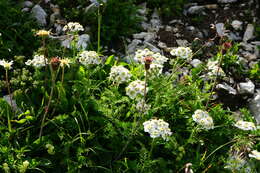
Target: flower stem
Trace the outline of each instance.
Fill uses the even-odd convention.
[[[43,129],[45,120],[48,113],[51,102],[52,99],[55,86],[55,82],[56,78],[55,73],[51,66],[51,64],[48,66],[50,66],[52,79],[52,83],[49,99],[47,105],[45,109],[45,114],[44,112],[43,118],[41,124],[39,136],[40,140],[41,138]],[[59,69],[58,70],[59,72]],[[58,72],[57,73],[58,75]]]
[[[10,88],[10,84],[8,78],[8,71],[6,68],[5,72],[6,70],[5,76],[6,74],[6,83],[7,87],[10,100],[11,106],[11,111],[13,111],[13,105],[11,92]],[[7,111],[7,115],[8,125],[8,129],[10,133],[12,130],[10,116],[8,109]]]
[[[98,7],[98,42],[97,49],[97,53],[99,53],[101,49],[100,46],[100,41],[101,27],[102,16],[100,12],[100,7]]]
[[[206,104],[206,108],[204,109],[207,109],[209,105],[210,98],[213,96],[213,92],[215,89],[217,84],[217,80],[219,76],[219,73],[223,59],[223,49],[221,45],[220,54],[220,59],[218,64],[216,77],[215,77],[212,89],[211,89],[209,98],[208,99]]]
[[[6,71],[5,75],[6,73],[6,81],[8,92],[10,99],[11,107],[13,111],[13,105],[11,92],[10,88],[10,84],[8,78],[8,71],[6,68],[5,72]]]
[[[124,152],[129,144],[131,140],[132,140],[135,133],[137,131],[141,121],[142,117],[142,115],[140,115],[139,119],[137,121],[136,119],[136,115],[134,118],[134,125],[132,129],[131,133],[126,143],[123,148],[114,161],[118,160]],[[146,98],[146,94],[147,86],[146,88],[148,76],[148,70],[146,70],[145,73],[145,83],[144,94],[144,98],[143,98],[144,100],[142,104],[142,112],[139,114],[142,114],[143,114],[144,110],[144,106]]]

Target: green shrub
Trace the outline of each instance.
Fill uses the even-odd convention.
[[[172,17],[176,15],[180,15],[182,12],[184,4],[187,3],[187,0],[148,0],[146,1],[142,0],[138,0],[138,2],[147,2],[147,6],[152,9],[157,8],[162,16],[167,18]]]
[[[12,60],[15,55],[19,55],[30,56],[32,55],[33,51],[39,47],[39,42],[35,37],[33,31],[32,33],[32,29],[38,29],[38,27],[35,20],[31,18],[29,13],[26,13],[21,11],[21,7],[16,2],[9,0],[0,0],[0,7],[1,11],[0,18],[0,32],[2,35],[0,38],[0,57],[3,58]],[[2,45],[1,43],[2,40]]]

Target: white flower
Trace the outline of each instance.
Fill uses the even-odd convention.
[[[152,63],[150,66],[149,72],[150,70],[153,74],[157,74],[157,75],[162,73],[163,67],[162,65],[158,64]]]
[[[143,81],[138,80],[131,82],[128,86],[127,88],[126,86],[126,94],[132,99],[141,99],[142,97],[143,95],[144,97],[145,86],[145,82]],[[148,86],[146,89],[146,94],[148,91]]]
[[[203,128],[208,129],[206,130],[213,129],[214,127],[214,125],[212,117],[210,117],[208,113],[205,111],[200,110],[196,110],[192,116],[193,120],[203,127]]]
[[[95,64],[101,64],[102,62],[102,58],[94,51],[84,51],[79,54],[79,58],[78,58],[80,63],[83,63],[81,64],[88,66],[86,65]]]
[[[236,122],[234,126],[240,129],[248,131],[246,130],[256,130],[256,127],[254,123],[240,120]]]
[[[208,75],[211,76],[223,76],[224,78],[225,74],[225,73],[222,68],[218,66],[219,62],[217,61],[208,61],[207,65],[208,71],[209,69]]]
[[[84,30],[83,26],[76,22],[69,22],[68,24],[64,26],[63,31],[66,32],[73,32],[84,31]]]
[[[63,69],[65,66],[70,67],[69,63],[70,64],[71,63],[70,59],[66,58],[62,59],[60,59],[60,65]]]
[[[151,105],[147,104],[146,104],[144,100],[142,100],[138,101],[138,102],[135,107],[136,107],[137,110],[142,113],[147,114],[151,107]]]
[[[151,138],[156,138],[161,136],[164,140],[167,140],[170,135],[171,137],[172,133],[169,127],[169,124],[161,119],[157,120],[158,119],[152,119],[150,120],[149,120],[143,123],[144,129],[144,131],[149,133]]]
[[[134,60],[137,62],[139,62],[143,64],[145,63],[144,60],[145,62],[144,58],[147,57],[152,57],[153,59],[152,64],[156,64],[163,65],[166,61],[167,63],[168,57],[167,59],[164,55],[163,57],[160,53],[155,53],[146,48],[146,49],[141,50],[137,50],[135,53]]]
[[[256,151],[258,150],[253,150],[251,153],[253,154],[249,154],[249,157],[254,158],[258,160],[260,160],[260,152]]]
[[[33,59],[32,60],[28,60],[24,63],[29,66],[31,65],[37,68],[42,67],[48,64],[47,60],[45,59],[44,55],[34,55]]]
[[[109,79],[119,84],[126,82],[128,82],[130,80],[131,76],[130,72],[129,71],[129,70],[122,66],[113,66],[111,69],[109,77]]]
[[[171,50],[170,54],[174,56],[175,56],[179,57],[183,59],[187,59],[192,57],[192,50],[188,47],[178,47],[178,48]]]
[[[0,66],[2,66],[7,70],[8,70],[12,69],[13,61],[7,62],[9,61],[1,60],[0,61]]]

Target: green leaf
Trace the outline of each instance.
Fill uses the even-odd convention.
[[[105,63],[107,65],[108,65],[112,66],[114,62],[114,55],[112,55],[108,57]]]

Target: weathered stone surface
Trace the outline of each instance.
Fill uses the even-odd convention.
[[[249,104],[249,107],[251,112],[255,118],[257,122],[257,124],[260,124],[260,90],[258,90],[257,94],[256,92],[253,98]]]
[[[233,20],[231,24],[232,26],[235,30],[239,30],[242,29],[242,24],[244,23],[238,20],[234,20],[234,22]]]
[[[46,20],[47,14],[44,10],[40,5],[36,5],[32,8],[32,12],[31,10],[33,17],[37,18],[36,19],[38,24],[42,26],[45,26],[47,24]]]
[[[221,84],[218,84],[216,87],[216,89],[220,90],[224,90],[225,91],[229,94],[236,95],[237,93],[237,91],[233,88],[227,84],[225,83]]]
[[[239,83],[238,86],[238,92],[241,94],[254,94],[254,92],[255,86],[253,82],[249,80],[248,82]]]
[[[254,31],[254,27],[253,24],[248,24],[245,32],[243,37],[243,41],[246,42],[251,39],[253,38]]]

